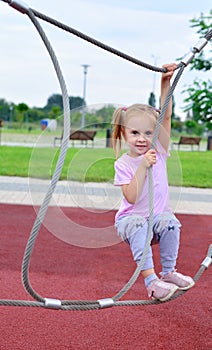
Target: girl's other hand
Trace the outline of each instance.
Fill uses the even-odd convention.
[[[167,72],[166,73],[162,73],[162,78],[163,80],[167,80],[169,81],[173,75],[175,70],[176,70],[177,66],[177,64],[175,63],[171,63],[169,64],[164,64],[162,67],[167,69]]]
[[[145,166],[148,168],[153,165],[156,164],[156,151],[153,149],[148,150],[146,153],[145,153],[143,158],[145,163]]]

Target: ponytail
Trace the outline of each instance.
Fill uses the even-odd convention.
[[[121,148],[122,143],[122,139],[124,136],[124,116],[126,113],[126,107],[122,107],[124,108],[120,108],[116,109],[113,115],[113,119],[112,123],[113,127],[112,138],[113,147],[116,158],[117,159],[119,155]]]

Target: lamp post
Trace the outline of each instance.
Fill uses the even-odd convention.
[[[3,121],[4,120],[0,119],[0,146],[1,144],[1,129],[3,126]]]
[[[84,75],[83,92],[83,104],[82,109],[81,124],[81,128],[84,128],[85,124],[85,108],[86,104],[85,100],[86,96],[86,82],[88,67],[91,65],[84,64],[82,65],[81,65],[84,69]]]
[[[10,110],[9,117],[9,124],[12,129],[12,117],[13,111],[13,107],[12,103],[9,107],[9,112]]]

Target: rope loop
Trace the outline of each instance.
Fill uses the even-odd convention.
[[[22,281],[26,291],[37,301],[4,300],[0,300],[0,305],[11,306],[23,306],[42,307],[66,310],[93,310],[122,305],[128,306],[139,305],[149,305],[162,303],[156,300],[118,301],[131,287],[138,277],[146,258],[146,256],[151,240],[153,220],[153,190],[152,167],[149,168],[149,197],[150,207],[148,235],[142,258],[133,275],[124,287],[112,298],[100,299],[96,301],[77,300],[73,301],[61,301],[57,299],[44,298],[34,291],[29,280],[29,267],[31,256],[37,236],[44,218],[62,169],[68,147],[70,127],[70,113],[69,98],[65,82],[57,58],[51,45],[44,31],[35,17],[38,17],[91,43],[114,54],[142,67],[162,73],[168,69],[155,67],[138,60],[106,45],[57,21],[38,12],[28,7],[28,5],[19,0],[0,0],[7,3],[21,13],[26,13],[37,30],[50,56],[61,88],[62,94],[64,114],[64,130],[61,148],[57,164],[50,185],[36,218],[28,241],[26,247],[23,259],[22,268]],[[185,67],[190,61],[190,58],[188,63],[182,62],[176,68],[180,68],[172,85],[169,91],[161,112],[156,128],[153,139],[153,147],[156,142],[161,125],[168,105],[175,88],[182,74]],[[201,265],[199,270],[194,278],[195,282],[210,264],[212,260],[212,244],[208,251],[208,255]],[[192,52],[193,55],[201,50],[212,37],[212,30],[206,34],[205,39],[196,45]],[[187,291],[181,291],[174,294],[167,302],[175,299]]]

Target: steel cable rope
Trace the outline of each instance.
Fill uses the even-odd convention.
[[[148,229],[148,233],[146,241],[141,260],[140,260],[134,273],[131,278],[118,294],[113,297],[114,300],[116,300],[123,296],[131,287],[138,277],[140,273],[145,262],[149,247],[151,245],[152,237],[152,231],[154,215],[154,204],[153,206],[154,198],[153,184],[152,165],[148,170],[148,178],[149,200],[149,216]],[[180,67],[181,67],[171,87],[170,88],[160,114],[155,131],[153,136],[152,145],[151,147],[154,148],[156,143],[162,122],[170,100],[173,94],[175,88],[184,70],[185,65],[181,64]]]
[[[79,31],[54,19],[46,15],[41,13],[34,9],[31,9],[31,10],[35,16],[51,24],[80,38],[100,48],[118,56],[135,64],[156,72],[166,72],[166,68],[160,68],[141,61],[116,49],[113,48]],[[1,0],[11,5],[16,2],[18,3],[18,1],[6,0]]]
[[[43,298],[33,290],[28,278],[29,270],[29,265],[30,259],[37,235],[44,218],[49,203],[60,175],[68,146],[70,125],[70,116],[69,99],[66,87],[58,61],[49,41],[48,40],[42,28],[36,19],[32,10],[25,4],[21,4],[17,1],[11,1],[9,2],[4,0],[2,1],[7,2],[16,9],[23,13],[27,14],[38,31],[48,51],[53,63],[61,88],[63,96],[64,118],[64,134],[62,142],[60,154],[52,180],[40,209],[32,229],[29,240],[27,244],[24,256],[22,270],[22,281],[27,292],[39,302],[35,302],[8,300],[1,300],[0,305],[27,306],[45,307],[66,310],[89,310],[112,306],[118,306],[123,305],[123,302],[117,301],[116,299],[126,293],[126,286],[113,298],[102,299],[95,301],[78,300],[68,301],[62,301],[55,299]],[[158,133],[168,104],[178,81],[185,67],[194,55],[195,51],[197,52],[201,51],[193,49],[192,53],[189,57],[188,62],[181,63],[178,67],[182,67],[181,68],[168,94],[162,110],[159,125],[156,129],[153,140],[156,142]],[[211,249],[208,250],[208,255],[203,262],[198,273],[195,277],[198,279],[200,275],[211,263]],[[159,301],[139,300],[141,301],[124,301],[130,305],[146,304],[162,303]],[[145,251],[143,254],[143,258],[136,271],[139,275],[143,259],[145,262]],[[149,245],[151,241],[151,223],[149,231],[150,236],[146,243],[146,247],[149,247],[148,242],[150,238]],[[175,294],[175,297],[170,298],[168,301],[184,293],[186,291],[182,291]],[[152,201],[153,195],[151,192],[150,199],[150,210]],[[149,182],[151,185],[151,169],[149,175],[150,180]],[[131,277],[131,285],[134,283]],[[152,185],[151,188],[152,193]]]
[[[30,259],[35,241],[44,218],[50,201],[58,180],[62,169],[68,147],[69,140],[70,126],[70,113],[69,98],[66,86],[58,61],[49,41],[41,27],[39,23],[36,19],[32,11],[29,8],[27,14],[36,28],[40,36],[43,41],[50,56],[56,73],[59,81],[62,92],[64,113],[64,133],[60,152],[58,160],[51,182],[37,216],[30,235],[30,238],[27,244],[24,255],[22,267],[22,278],[23,284],[27,292],[36,300],[44,302],[44,299],[33,290],[28,279]]]
[[[166,69],[164,68],[157,67],[141,61],[120,51],[109,46],[73,28],[50,17],[43,14],[36,10],[32,9],[31,10],[35,16],[51,24],[80,38],[90,43],[116,55],[135,64],[143,67],[147,69],[152,70],[156,72],[162,72],[160,73],[166,72]],[[209,41],[212,37],[212,30],[210,30],[205,36],[206,40]],[[18,3],[18,1],[8,0],[0,0],[11,5],[14,3]]]
[[[67,310],[77,311],[92,310],[101,309],[100,305],[98,301],[86,301],[84,302],[73,300],[62,301],[62,302],[60,307],[57,307],[61,310]],[[0,306],[10,306],[33,307],[38,307],[45,308],[47,307],[45,303],[32,301],[18,300],[0,300]],[[126,300],[122,301],[116,301],[107,306],[135,306],[146,305],[161,304],[162,302],[155,300]],[[212,245],[210,245],[208,251],[207,255],[202,262],[198,271],[194,277],[195,283],[199,279],[202,274],[210,265],[212,261]],[[169,299],[162,303],[166,303],[177,298],[182,295],[186,291],[178,291]]]
[[[68,32],[92,44],[109,52],[118,56],[135,64],[143,67],[147,69],[152,70],[156,72],[166,72],[166,69],[153,66],[147,63],[145,63],[131,56],[111,47],[91,37],[86,35],[79,31],[56,20],[45,15],[33,9],[32,10],[35,16],[55,26],[59,27],[59,28]]]
[[[131,287],[137,279],[140,273],[145,262],[149,247],[151,243],[153,235],[152,230],[153,226],[154,214],[154,197],[153,184],[152,165],[148,170],[148,178],[149,200],[149,215],[148,232],[145,246],[144,248],[142,257],[134,273],[126,284],[113,298],[113,300],[117,300],[121,298]],[[152,146],[150,147],[155,148],[156,143],[165,113],[176,86],[186,66],[192,59],[196,53],[200,51],[195,47],[194,47],[188,60],[189,62],[183,63],[182,61],[177,68],[180,68],[169,91],[167,95],[159,117],[153,137]],[[175,298],[185,293],[187,291],[182,291],[174,294],[176,295],[173,298]],[[211,39],[212,33],[211,29],[211,34],[207,33],[205,37],[207,41],[206,36]]]
[[[23,260],[22,267],[22,281],[26,291],[37,301],[43,303],[41,306],[46,307],[46,304],[50,303],[53,307],[55,303],[55,299],[44,298],[37,293],[32,287],[29,280],[29,268],[30,260],[37,236],[40,228],[45,216],[48,206],[60,175],[65,158],[68,147],[69,140],[70,124],[70,117],[69,98],[64,80],[57,59],[49,41],[48,40],[38,21],[36,19],[32,11],[30,9],[27,14],[38,31],[48,51],[53,63],[61,88],[63,97],[64,117],[64,134],[60,153],[53,177],[37,216],[34,224],[28,241],[26,247]],[[98,303],[90,301],[80,301],[76,303],[84,306],[84,310],[98,308]],[[63,303],[59,301],[59,307]],[[33,306],[39,306],[36,302]],[[56,304],[58,302],[56,299]]]

